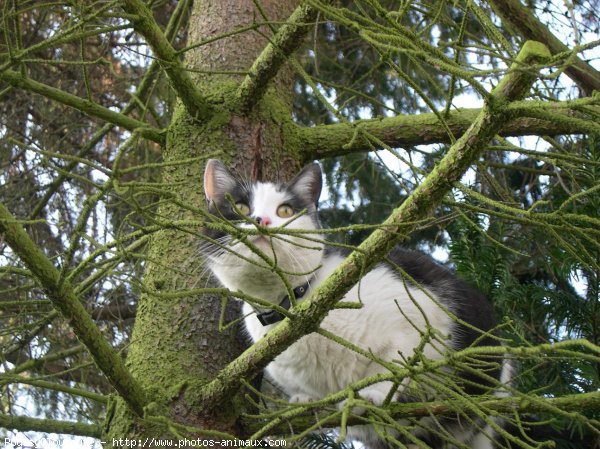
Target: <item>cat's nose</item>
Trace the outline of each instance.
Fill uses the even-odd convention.
[[[272,224],[272,223],[271,219],[267,216],[262,216],[264,217],[257,216],[256,219],[257,224],[264,226],[268,226],[268,225]]]

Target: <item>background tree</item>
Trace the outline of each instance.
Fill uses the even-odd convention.
[[[0,38],[0,184],[0,297],[1,399],[0,424],[11,437],[15,429],[89,436],[111,443],[113,438],[151,437],[168,439],[284,436],[296,442],[318,427],[338,427],[348,416],[331,406],[352,394],[350,389],[314,404],[291,408],[256,389],[256,377],[270,360],[306,332],[318,331],[318,323],[367,268],[378,262],[396,242],[441,254],[463,277],[486,293],[498,310],[507,347],[498,349],[521,364],[513,397],[497,400],[447,395],[445,402],[393,405],[369,410],[364,419],[374,422],[455,412],[488,415],[494,410],[514,420],[514,410],[536,414],[563,431],[565,445],[589,447],[598,439],[600,348],[598,179],[600,162],[597,53],[598,2],[521,4],[517,1],[346,2],[225,0],[220,2],[154,1],[35,2],[8,0],[2,4]],[[201,178],[205,159],[218,156],[242,175],[259,180],[286,180],[308,161],[321,160],[330,190],[322,214],[335,243],[360,247],[337,274],[273,331],[270,339],[247,350],[238,330],[236,305],[224,290],[212,285],[199,257],[203,225],[219,226],[205,215]],[[478,350],[470,349],[422,372],[463,363]],[[537,447],[526,439],[514,446]]]

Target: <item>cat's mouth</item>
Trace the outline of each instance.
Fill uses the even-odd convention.
[[[255,235],[251,240],[252,244],[256,245],[257,246],[266,246],[271,247],[272,245],[271,238],[265,235]]]

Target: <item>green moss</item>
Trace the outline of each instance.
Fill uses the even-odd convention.
[[[539,61],[549,60],[552,56],[550,51],[546,45],[540,42],[532,40],[527,40],[524,44],[516,59],[517,62],[525,62],[529,60],[535,59]]]
[[[219,110],[206,122],[201,123],[190,118],[180,106],[168,131],[167,147],[164,153],[164,161],[193,160],[190,164],[165,166],[162,177],[166,187],[156,218],[165,224],[164,229],[152,236],[146,265],[144,291],[139,300],[136,322],[128,355],[127,364],[132,373],[143,387],[153,405],[144,411],[153,416],[162,416],[184,423],[189,419],[202,416],[202,406],[195,409],[185,399],[186,386],[195,382],[205,383],[212,377],[213,372],[233,357],[238,346],[233,332],[218,333],[218,298],[202,295],[165,299],[160,293],[190,289],[198,284],[203,285],[201,263],[196,234],[200,226],[187,231],[168,224],[183,220],[191,222],[201,220],[192,212],[205,206],[201,182],[205,157],[218,157],[226,160],[232,158],[237,149],[224,130],[231,117],[230,112]],[[120,400],[116,400],[108,437],[119,438],[128,435],[160,437],[169,433],[160,425],[136,420]],[[225,407],[232,416],[237,416],[239,410],[229,404]]]
[[[163,154],[165,162],[191,160],[189,164],[165,165],[162,173],[165,190],[155,219],[165,227],[152,236],[145,269],[144,289],[139,301],[137,316],[127,361],[129,368],[147,392],[152,404],[144,410],[148,415],[170,419],[183,424],[234,432],[243,407],[241,395],[236,392],[212,403],[204,402],[201,390],[217,372],[239,354],[241,348],[234,329],[220,332],[219,325],[220,298],[209,295],[181,296],[165,298],[162,293],[186,290],[205,284],[196,234],[201,226],[201,216],[193,213],[205,206],[202,185],[204,162],[207,158],[218,158],[229,164],[240,160],[240,152],[248,151],[243,146],[256,129],[260,132],[260,157],[266,173],[295,172],[299,166],[300,150],[297,129],[291,121],[290,98],[270,87],[260,103],[248,117],[234,113],[234,97],[238,84],[226,76],[210,77],[210,82],[200,81],[199,86],[208,101],[215,106],[210,117],[202,121],[191,118],[181,104],[177,107],[167,133],[167,144]],[[164,434],[165,429],[134,418],[120,400],[116,400],[110,422],[110,436],[134,435],[159,436]],[[171,225],[175,222],[198,222],[198,226],[187,230]],[[243,136],[236,135],[237,131],[248,132]],[[161,419],[152,419],[153,424]]]

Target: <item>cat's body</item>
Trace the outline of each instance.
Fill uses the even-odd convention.
[[[387,261],[366,274],[344,297],[345,302],[363,303],[360,309],[345,308],[331,310],[321,324],[322,328],[387,362],[405,362],[413,356],[428,325],[437,330],[437,340],[426,344],[421,350],[427,359],[441,359],[448,349],[461,349],[474,344],[498,345],[495,339],[481,334],[495,327],[492,308],[484,296],[420,253],[406,251],[396,248],[390,253]],[[267,236],[255,235],[246,237],[252,246],[264,254],[259,256],[245,244],[219,232],[209,232],[210,237],[224,246],[213,246],[207,254],[211,268],[221,283],[233,291],[237,290],[274,304],[281,304],[288,292],[280,276],[285,276],[293,288],[302,287],[305,298],[341,264],[345,255],[335,250],[326,250],[318,234]],[[263,226],[317,231],[319,227],[316,207],[321,187],[321,173],[317,165],[308,166],[292,181],[284,186],[265,183],[244,183],[232,176],[219,161],[209,161],[205,177],[205,189],[212,213],[231,220],[240,220],[240,212]],[[325,397],[369,376],[388,372],[382,365],[319,334],[314,333],[302,337],[267,366],[268,375],[290,396],[290,402],[307,402]],[[493,432],[489,426],[464,425],[441,420],[445,429],[458,441],[476,449],[492,449]],[[260,340],[276,323],[260,322],[258,313],[270,312],[267,308],[245,303],[243,309],[246,327],[253,341]],[[379,382],[360,390],[359,395],[377,405],[382,403],[392,388],[392,382]],[[370,427],[363,426],[350,434],[374,448],[380,441]],[[460,373],[466,381],[465,390],[478,391],[468,380],[478,384],[486,383],[472,373]],[[488,368],[487,376],[508,382],[508,369]],[[424,431],[415,431],[433,447],[442,447],[437,437]],[[237,227],[253,230],[259,228],[247,219]],[[395,400],[402,399],[401,385],[393,396]],[[275,260],[280,274],[270,266],[270,260]]]

